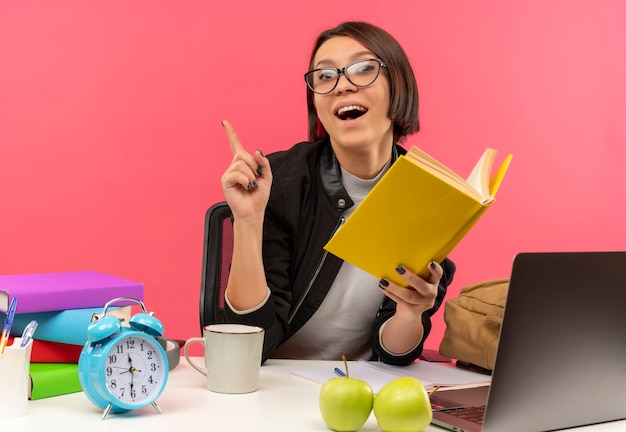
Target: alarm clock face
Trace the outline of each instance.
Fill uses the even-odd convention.
[[[154,338],[135,332],[130,332],[131,334],[116,339],[108,351],[104,360],[105,373],[104,378],[106,387],[111,396],[118,400],[117,405],[130,409],[152,403],[160,394],[164,387],[167,380],[168,364],[163,350]]]

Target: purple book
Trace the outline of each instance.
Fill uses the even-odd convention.
[[[81,308],[103,307],[110,300],[120,297],[130,297],[143,301],[144,289],[144,284],[95,271],[78,271],[70,272],[12,275],[0,275],[0,311],[6,311],[13,296],[17,298],[17,313],[45,312]],[[136,304],[132,302],[116,302],[114,306],[120,306],[126,304]]]

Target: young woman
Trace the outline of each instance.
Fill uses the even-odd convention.
[[[287,150],[264,156],[260,149],[251,154],[244,149],[230,123],[223,122],[234,157],[222,178],[223,189],[234,216],[234,252],[226,297],[227,321],[258,325],[266,329],[263,358],[340,359],[343,354],[349,359],[378,359],[391,364],[408,364],[418,357],[431,327],[430,318],[440,306],[455,270],[454,264],[447,259],[440,263],[429,263],[430,277],[423,279],[415,274],[422,269],[411,268],[411,263],[398,263],[396,270],[411,287],[406,288],[376,278],[324,251],[323,246],[397,158],[407,151],[398,145],[409,135],[418,131],[418,94],[414,75],[405,53],[396,40],[384,30],[365,22],[345,22],[320,34],[313,48],[309,68],[306,74],[310,142],[300,143]]]

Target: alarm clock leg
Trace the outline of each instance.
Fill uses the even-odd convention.
[[[101,419],[104,420],[106,420],[105,419],[111,410],[113,405],[110,402],[104,411]]]
[[[160,408],[156,403],[157,402],[152,402],[152,405],[159,414],[163,413],[162,412]]]

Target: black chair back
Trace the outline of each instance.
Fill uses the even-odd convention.
[[[233,225],[232,212],[226,202],[218,202],[208,209],[205,216],[204,237],[202,281],[200,296],[200,322],[201,334],[206,325],[223,322],[224,298],[228,280],[233,250]]]

